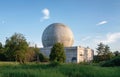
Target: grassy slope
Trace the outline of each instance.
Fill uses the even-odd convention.
[[[0,62],[0,77],[120,77],[120,67],[103,67],[88,65],[71,64],[65,64],[55,67],[51,67],[46,64],[39,64],[31,63],[22,65],[14,62],[13,63],[9,62],[11,63],[7,62],[7,63]]]

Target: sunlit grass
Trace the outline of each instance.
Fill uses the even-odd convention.
[[[120,77],[120,67],[102,67],[94,65],[89,65],[73,64],[64,64],[56,66],[55,67],[49,66],[49,64],[32,63],[20,64],[16,62],[0,62],[0,77]]]

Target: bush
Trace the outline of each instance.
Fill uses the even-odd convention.
[[[120,56],[116,57],[108,61],[103,62],[101,65],[101,66],[106,67],[116,66],[120,66]]]
[[[64,63],[66,59],[66,57],[63,44],[59,43],[55,43],[51,49],[51,52],[49,56],[50,57],[50,61],[53,62],[57,62]]]
[[[0,53],[0,61],[6,61],[7,59],[5,53]]]
[[[60,62],[52,62],[48,65],[51,67],[55,67],[60,65]]]
[[[39,53],[39,60],[42,62],[48,62],[50,60],[48,58],[41,53]]]

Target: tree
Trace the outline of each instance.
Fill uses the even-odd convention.
[[[66,58],[66,57],[63,44],[59,43],[56,43],[56,45],[55,43],[51,49],[51,52],[49,56],[50,57],[50,61],[53,62],[58,62],[62,63],[65,62]]]
[[[30,61],[35,61],[36,60],[35,56],[36,58],[36,53],[34,49],[34,47],[28,47],[28,48],[25,54],[25,61],[32,62]]]
[[[39,58],[40,62],[48,62],[50,60],[48,58],[41,53],[39,53]]]
[[[108,55],[106,54],[110,53],[110,47],[107,45],[106,44],[103,52],[104,55]]]
[[[39,49],[35,43],[34,52],[35,50],[35,60],[38,62],[48,62],[50,60],[40,52],[40,47]]]
[[[25,59],[25,53],[28,47],[28,43],[27,43],[25,38],[22,34],[18,33],[13,34],[10,38],[8,38],[6,39],[5,48],[7,57],[9,61],[19,61],[20,63],[24,63]]]
[[[39,58],[40,50],[37,46],[35,43],[35,45],[34,50],[36,54],[36,59],[38,63],[40,60]]]
[[[120,54],[120,52],[118,51],[116,51],[114,52],[115,56],[119,56]]]
[[[0,44],[0,53],[3,52],[3,47],[1,41]]]
[[[2,47],[2,43],[0,41],[0,50]]]
[[[108,60],[112,58],[113,55],[111,51],[110,52],[110,47],[107,45],[106,44],[103,52],[104,60]]]
[[[104,46],[106,46],[102,43],[98,44],[98,46],[97,51],[98,55],[103,55],[104,49],[105,51]]]
[[[0,43],[0,61],[5,61],[6,59],[4,48],[1,42]]]
[[[110,52],[110,47],[107,45],[105,45],[101,43],[99,45],[98,43],[97,53],[98,53],[96,57],[96,59],[98,62],[101,61],[105,61],[111,59],[113,56],[112,52]]]

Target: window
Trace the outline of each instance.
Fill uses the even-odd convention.
[[[72,57],[71,61],[74,63],[78,62],[77,61],[77,58],[76,57]]]
[[[83,56],[81,53],[80,56]]]

